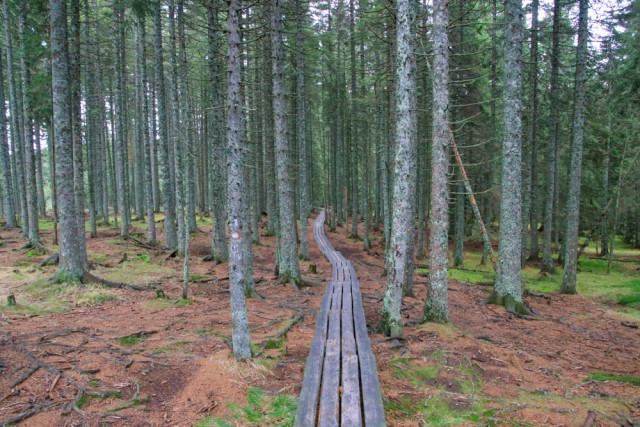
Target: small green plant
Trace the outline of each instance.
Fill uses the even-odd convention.
[[[222,418],[214,418],[210,416],[198,421],[193,425],[196,427],[229,427],[235,425],[281,426],[284,427],[293,425],[295,414],[297,407],[297,402],[295,398],[289,395],[283,394],[272,396],[268,395],[265,391],[259,388],[252,388],[248,391],[247,398],[248,404],[242,407],[232,403],[228,405],[231,411],[231,417],[234,421],[234,423]]]
[[[34,257],[41,256],[45,254],[45,252],[35,249],[29,249],[28,253],[27,251],[27,256],[30,257]]]
[[[122,337],[118,340],[119,344],[123,346],[131,346],[139,343],[145,340],[146,340],[146,336],[142,335],[129,335],[131,336]]]
[[[144,264],[148,264],[150,262],[151,258],[152,257],[148,254],[140,254],[139,256],[138,254],[138,259],[144,263]]]
[[[435,365],[427,366],[415,365],[411,362],[415,359],[408,358],[394,358],[389,363],[392,367],[392,376],[399,379],[406,379],[415,387],[427,384],[429,380],[431,380],[437,377],[440,371],[440,367]]]
[[[640,377],[638,377],[627,375],[621,375],[602,372],[595,372],[590,375],[586,380],[597,381],[612,381],[631,384],[636,386],[640,386]]]
[[[233,424],[226,420],[221,418],[216,418],[209,416],[204,419],[197,421],[194,425],[194,427],[233,427]]]

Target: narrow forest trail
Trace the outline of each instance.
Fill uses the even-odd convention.
[[[227,420],[230,425],[292,425],[295,412],[275,413],[268,397],[251,407],[247,395],[261,389],[265,396],[299,396],[305,364],[313,340],[317,311],[321,307],[324,285],[299,290],[278,284],[274,276],[275,238],[261,235],[261,245],[254,246],[256,286],[266,299],[247,300],[252,342],[257,356],[248,363],[233,362],[227,342],[230,332],[227,266],[201,261],[210,249],[210,234],[196,232],[190,252],[192,281],[189,302],[179,300],[182,261],[117,238],[117,229],[99,229],[99,238],[87,240],[95,274],[111,279],[162,287],[171,300],[157,300],[152,293],[71,285],[53,285],[47,281],[56,267],[36,267],[47,256],[31,255],[21,247],[18,231],[3,230],[0,289],[14,293],[21,307],[0,309],[0,423],[29,410],[41,411],[21,423],[26,426],[58,426],[106,423],[113,426],[191,426],[199,420]],[[606,304],[582,297],[553,294],[525,299],[538,315],[531,320],[514,317],[499,307],[484,305],[488,287],[449,280],[451,324],[419,324],[426,294],[425,277],[416,274],[416,297],[403,300],[406,341],[389,341],[378,332],[385,283],[381,232],[373,231],[371,252],[362,251],[362,242],[347,238],[347,229],[338,226],[336,233],[324,230],[333,247],[352,263],[358,274],[364,312],[379,375],[388,426],[445,425],[547,425],[582,426],[590,409],[596,411],[597,426],[631,425],[640,419],[639,387],[628,383],[591,380],[591,375],[598,372],[640,377],[640,330],[629,327]],[[301,263],[303,273],[314,263],[319,274],[304,274],[317,283],[331,279],[331,265],[313,242],[310,246],[310,262]],[[82,412],[64,410],[77,396],[78,389],[66,376],[88,390],[112,393],[104,398],[84,398],[80,405]],[[305,319],[290,328],[285,339],[266,346],[271,337],[301,315]],[[24,351],[59,370],[65,376],[41,368],[30,373],[34,365]],[[261,422],[250,422],[245,416],[252,411],[261,414]],[[49,232],[42,233],[46,243],[52,239]]]
[[[362,300],[358,278],[353,266],[340,252],[336,252],[324,233],[325,211],[324,208],[317,217],[313,226],[314,241],[332,266],[332,277],[327,286],[317,318],[315,335],[306,364],[305,373],[296,416],[295,426],[302,427],[315,425],[324,426],[360,426],[381,427],[386,425],[376,363],[372,351],[362,304]]]

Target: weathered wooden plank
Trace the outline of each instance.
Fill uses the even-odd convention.
[[[328,339],[326,347],[325,358],[323,368],[322,385],[319,410],[319,426],[326,427],[339,426],[339,413],[340,399],[339,395],[340,377],[340,341]]]
[[[342,295],[343,283],[341,282],[336,281],[334,284],[332,298],[331,309],[341,309],[342,301]]]
[[[298,403],[294,426],[297,427],[304,427],[315,426],[317,415],[317,410],[319,403],[320,389],[323,369],[324,353],[319,355],[309,356],[306,363],[303,383]]]
[[[375,360],[370,348],[369,351],[360,351],[359,347],[359,357],[362,392],[362,400],[365,417],[365,425],[368,427],[381,427],[386,426],[384,414],[384,409]]]
[[[339,341],[341,337],[341,309],[331,309],[329,312],[329,323],[327,336],[327,340],[335,340]]]
[[[361,396],[359,373],[359,363],[357,355],[345,355],[343,350],[342,363],[342,384],[341,407],[341,427],[357,427],[362,426],[362,419]]]

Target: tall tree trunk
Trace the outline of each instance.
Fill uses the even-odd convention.
[[[306,119],[305,69],[304,46],[303,30],[306,19],[306,11],[301,0],[296,0],[296,63],[296,103],[297,111],[296,124],[298,151],[299,187],[300,201],[299,215],[300,223],[300,257],[305,260],[309,260],[309,244],[307,231],[308,229],[308,215],[310,210],[307,163],[307,142]]]
[[[17,208],[20,212],[23,237],[28,237],[29,228],[27,202],[27,192],[25,186],[25,172],[23,148],[24,144],[20,118],[22,113],[19,107],[18,98],[13,65],[13,46],[12,42],[9,0],[3,0],[3,18],[4,24],[7,71],[7,78],[9,85],[9,102],[11,137],[11,150],[12,154],[11,159],[16,162],[14,166],[15,174],[13,178],[15,181],[14,188],[16,196],[15,203]]]
[[[143,179],[144,205],[147,217],[147,239],[149,243],[155,244],[156,240],[156,235],[153,194],[153,179],[152,175],[151,146],[149,128],[149,96],[147,92],[148,81],[147,78],[146,55],[146,20],[143,13],[135,18],[134,28],[136,69],[137,116],[139,146],[142,148],[141,159],[143,163]]]
[[[30,245],[37,245],[40,241],[38,217],[37,190],[35,177],[36,173],[33,145],[33,122],[30,91],[31,79],[29,64],[27,56],[26,40],[27,20],[26,0],[20,0],[19,5],[19,27],[20,61],[22,92],[23,145],[25,173],[25,180],[27,195],[28,225],[28,240]]]
[[[271,21],[272,70],[274,94],[273,99],[274,121],[275,128],[276,166],[278,180],[277,184],[279,201],[279,238],[280,242],[279,275],[279,280],[285,282],[294,281],[296,285],[301,284],[301,278],[297,253],[296,223],[294,210],[295,206],[294,200],[293,177],[290,158],[290,149],[287,136],[287,119],[285,97],[284,62],[283,53],[283,31],[282,14],[280,0],[272,0]]]
[[[248,202],[246,184],[244,180],[243,166],[244,136],[244,106],[242,101],[240,51],[239,17],[241,5],[239,0],[230,0],[228,18],[228,54],[229,70],[227,102],[228,177],[229,224],[230,232],[229,250],[230,258],[229,264],[232,319],[232,344],[234,357],[239,360],[251,358],[249,329],[245,299],[244,278],[246,265],[243,260],[243,249],[242,239],[249,237],[243,230],[250,225],[243,223],[243,205]]]
[[[159,139],[158,142],[159,148],[163,205],[165,219],[164,226],[165,243],[169,250],[175,250],[177,246],[175,200],[173,188],[171,181],[171,166],[172,160],[169,149],[170,141],[167,123],[169,116],[167,112],[167,101],[165,87],[164,65],[162,35],[162,10],[160,2],[155,2],[154,7],[154,62],[157,98]]]
[[[71,0],[71,22],[69,47],[70,94],[73,143],[74,181],[78,225],[78,230],[83,233],[85,229],[84,212],[84,176],[83,153],[81,107],[81,75],[80,52],[80,0]]]
[[[521,199],[521,182],[522,110],[521,89],[522,47],[522,22],[523,16],[521,0],[507,0],[505,8],[505,40],[504,95],[504,135],[502,153],[502,174],[500,214],[499,266],[494,291],[489,301],[506,306],[509,311],[529,312],[522,302],[521,257],[522,236]]]
[[[611,121],[611,112],[607,112],[608,118],[607,135],[604,152],[603,153],[602,190],[601,209],[600,227],[601,241],[601,251],[600,256],[604,256],[608,255],[608,236],[609,232],[608,227],[608,221],[606,209],[609,202],[609,183],[610,161],[611,136],[612,132]]]
[[[52,85],[55,143],[56,159],[55,164],[56,186],[56,198],[58,202],[60,215],[60,260],[58,270],[58,279],[66,281],[72,279],[79,280],[85,272],[87,261],[85,237],[78,227],[74,180],[73,141],[70,105],[69,68],[66,1],[62,0],[50,0]]]
[[[566,255],[562,285],[559,292],[567,294],[576,294],[577,257],[579,230],[579,217],[582,165],[582,159],[584,132],[585,112],[586,63],[588,51],[588,0],[579,0],[579,17],[578,42],[576,60],[575,94],[573,128],[573,139],[571,149],[571,158],[569,180],[568,195],[566,207],[566,224],[565,235]]]
[[[553,16],[550,88],[549,92],[550,102],[549,129],[549,139],[547,149],[547,174],[544,214],[543,257],[542,273],[553,273],[554,271],[552,238],[554,225],[554,211],[557,207],[555,202],[557,167],[558,113],[559,67],[559,62],[560,48],[559,44],[560,22],[560,0],[554,0]]]
[[[530,253],[529,260],[534,261],[539,261],[538,216],[538,112],[538,98],[537,94],[538,88],[538,20],[539,0],[533,0],[532,5],[531,34],[530,73],[529,81],[530,85],[529,129],[530,159],[530,245]],[[524,240],[526,243],[526,235]]]
[[[412,261],[412,252],[415,224],[415,206],[416,162],[417,150],[415,130],[415,100],[414,95],[416,90],[415,61],[411,28],[413,16],[410,0],[397,0],[397,24],[396,39],[397,47],[396,70],[397,75],[395,135],[396,143],[394,184],[393,189],[393,214],[387,281],[382,317],[382,327],[385,335],[399,337],[403,335],[403,323],[401,313],[401,302],[404,288],[409,280],[411,270],[407,268],[407,263]]]
[[[5,216],[6,228],[15,228],[17,225],[14,201],[14,191],[11,169],[11,164],[7,134],[6,107],[6,103],[4,87],[4,74],[2,60],[0,58],[0,168],[2,169],[3,208]],[[2,58],[1,48],[0,50],[0,57]],[[15,156],[15,152],[12,154]]]
[[[35,140],[35,156],[36,176],[37,198],[38,212],[41,217],[46,217],[46,201],[44,191],[44,182],[43,169],[42,154],[40,126],[37,123],[34,130]]]
[[[219,27],[217,0],[211,0],[207,3],[208,11],[208,46],[209,52],[208,61],[210,82],[209,87],[210,107],[208,116],[209,122],[209,131],[212,177],[212,254],[216,263],[225,262],[228,258],[228,253],[226,237],[226,192],[225,185],[226,154],[227,150],[224,135],[224,103],[221,84],[222,80],[222,68],[218,54],[219,46],[216,31]]]
[[[115,166],[117,189],[117,203],[121,214],[120,229],[120,234],[124,239],[129,237],[130,216],[129,203],[129,188],[127,168],[127,161],[128,153],[125,120],[125,75],[122,51],[124,42],[123,37],[123,17],[124,13],[122,0],[117,0],[113,5],[114,47],[114,64],[116,77],[115,104],[114,116],[115,118]]]
[[[429,321],[444,322],[448,321],[448,229],[449,207],[448,175],[449,159],[448,148],[450,144],[448,115],[449,107],[449,54],[448,50],[449,44],[447,29],[449,23],[448,0],[434,0],[434,21],[433,40],[434,50],[433,113],[433,137],[431,171],[431,217],[429,231],[429,246],[430,250],[429,273],[429,291],[424,310],[424,319]]]

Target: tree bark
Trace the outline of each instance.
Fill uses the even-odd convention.
[[[429,273],[429,292],[425,304],[424,319],[428,321],[443,322],[448,321],[448,229],[449,207],[448,175],[449,159],[448,149],[450,144],[448,115],[449,107],[449,54],[448,50],[449,44],[447,29],[449,23],[448,2],[444,0],[434,0],[434,21],[433,42],[434,46],[433,113],[433,138],[431,172],[431,217],[429,231],[429,246],[430,250]]]
[[[58,202],[60,217],[60,260],[58,270],[58,280],[79,280],[85,272],[87,263],[86,246],[84,234],[78,228],[76,201],[74,181],[73,142],[71,114],[69,100],[70,93],[69,82],[69,67],[66,2],[62,0],[50,0],[52,89],[56,159],[55,163],[56,185],[56,198]]]
[[[239,0],[230,0],[228,18],[228,53],[229,71],[227,101],[228,181],[229,225],[230,232],[229,249],[230,258],[229,263],[230,286],[232,317],[232,343],[234,357],[239,360],[251,359],[249,328],[247,316],[244,285],[245,265],[243,258],[244,253],[242,239],[246,239],[247,235],[243,229],[249,225],[243,222],[243,205],[248,202],[242,162],[245,141],[244,136],[243,105],[241,91],[241,77],[239,19],[241,5]]]
[[[505,8],[505,30],[504,103],[504,128],[500,214],[500,228],[498,269],[494,291],[489,301],[504,305],[509,311],[526,312],[526,307],[522,304],[521,256],[522,239],[521,196],[522,103],[521,96],[522,42],[522,22],[523,16],[521,0],[507,0]]]
[[[582,168],[582,159],[584,132],[585,112],[586,63],[588,51],[588,0],[579,0],[579,16],[578,43],[576,57],[575,98],[574,104],[573,137],[571,149],[571,155],[569,181],[568,195],[566,207],[566,224],[565,235],[566,255],[562,285],[559,292],[567,294],[576,294],[577,257],[579,230],[579,221],[580,199]]]
[[[225,262],[228,258],[228,253],[226,237],[226,202],[225,174],[226,164],[226,149],[224,137],[224,104],[221,84],[222,80],[222,67],[219,59],[219,43],[215,31],[219,28],[218,17],[219,12],[216,0],[211,0],[207,2],[208,12],[208,64],[210,84],[209,89],[209,97],[210,107],[208,116],[209,124],[209,136],[212,176],[212,254],[216,263]]]
[[[553,273],[555,269],[552,257],[553,255],[552,239],[554,226],[554,209],[557,207],[555,202],[557,167],[558,113],[559,67],[559,60],[560,48],[559,44],[560,22],[560,0],[554,0],[553,15],[552,40],[550,83],[549,95],[550,99],[549,134],[549,139],[547,147],[547,177],[544,215],[543,260],[542,273]]]
[[[2,168],[3,209],[7,228],[15,228],[17,225],[14,201],[14,191],[11,169],[11,164],[7,134],[6,105],[4,86],[4,74],[2,60],[0,59],[0,94],[0,168]],[[2,53],[0,49],[0,58],[2,57]]]
[[[174,193],[172,189],[171,176],[171,166],[172,160],[169,149],[170,141],[167,123],[169,116],[167,112],[167,103],[165,85],[162,33],[162,11],[160,2],[155,2],[154,7],[154,62],[157,98],[159,139],[158,141],[160,166],[163,206],[165,218],[164,225],[165,244],[170,251],[175,250],[177,246],[175,202]]]
[[[414,48],[411,29],[413,17],[410,0],[397,0],[397,25],[396,38],[397,48],[396,67],[397,85],[396,89],[395,152],[395,173],[393,189],[393,197],[392,226],[388,268],[387,282],[382,315],[382,327],[385,335],[396,337],[403,336],[403,323],[401,313],[401,300],[411,272],[407,264],[412,261],[415,224],[415,206],[416,162],[417,150],[415,130],[415,93],[416,89]]]
[[[282,36],[283,31],[282,14],[280,0],[272,0],[271,21],[272,71],[274,96],[273,101],[275,136],[277,183],[279,202],[279,255],[279,280],[285,282],[294,281],[297,285],[301,283],[301,278],[297,253],[297,245],[293,180],[290,157],[291,149],[288,142],[287,133],[287,119],[285,97],[284,65]]]
[[[298,181],[300,202],[299,200],[300,240],[300,257],[305,260],[309,260],[308,221],[308,215],[310,210],[307,163],[307,146],[305,76],[305,66],[303,28],[306,21],[306,11],[301,0],[296,0],[296,57],[296,105],[297,111],[296,124],[298,152],[298,166],[299,174]]]

